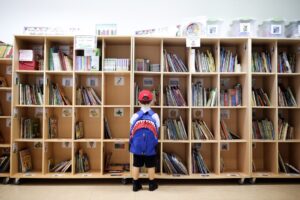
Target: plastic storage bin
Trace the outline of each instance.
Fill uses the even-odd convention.
[[[264,37],[284,37],[285,35],[285,21],[281,19],[273,19],[271,20],[267,20],[262,23],[259,27],[259,36]]]
[[[285,31],[286,29],[286,36],[289,37],[300,37],[300,20],[298,21],[293,21],[291,22],[287,25]]]
[[[222,28],[223,20],[215,19],[209,19],[208,21],[207,19],[206,26],[206,36],[221,36],[223,31],[222,32]]]
[[[253,19],[237,19],[239,20],[234,20],[231,25],[230,30],[230,35],[233,36],[256,36],[256,31],[255,20]]]

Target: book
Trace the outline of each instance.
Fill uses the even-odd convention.
[[[252,58],[251,56],[252,61],[251,70],[253,72],[262,72],[271,73],[272,71],[271,54],[268,52],[264,52],[264,51],[262,52],[252,52]]]
[[[84,125],[82,121],[78,121],[77,123],[76,121],[75,128],[75,139],[80,139],[84,137]]]
[[[48,131],[48,135],[49,139],[57,138],[58,136],[58,123],[57,118],[54,117],[50,117],[48,120],[48,127],[49,127]]]
[[[76,92],[76,99],[77,105],[101,105],[101,98],[99,96],[92,87],[79,87]]]
[[[19,168],[21,169],[20,172],[24,173],[32,171],[33,166],[32,163],[31,153],[29,149],[24,149],[20,151],[19,152]]]
[[[151,64],[151,63],[149,59],[139,58],[135,60],[135,71],[147,71],[156,72],[160,72],[160,64]]]
[[[165,48],[163,52],[164,54],[164,65],[165,63],[164,70],[167,72],[188,72],[188,69],[181,58],[176,54],[172,53],[168,53],[166,49]]]
[[[204,88],[200,82],[197,82],[192,84],[192,105],[195,106],[216,106],[217,104],[217,89],[215,88]]]
[[[201,52],[198,48],[196,51],[195,60],[195,68],[196,72],[216,72],[216,67],[214,58],[210,50],[202,51]]]
[[[241,65],[240,65],[238,60],[238,56],[237,54],[232,52],[233,51],[228,50],[223,47],[221,47],[220,52],[220,72],[240,72],[241,70]]]
[[[75,65],[75,70],[78,71],[101,71],[101,67],[100,63],[101,59],[101,50],[98,48],[94,49],[76,50]]]
[[[73,65],[73,58],[72,60],[73,52],[73,47],[68,45],[62,45],[60,46],[55,46],[50,48],[49,59],[49,70],[54,71],[72,71]]]
[[[104,138],[107,139],[112,139],[112,135],[109,125],[108,121],[105,115],[104,120]]]
[[[9,172],[10,164],[10,157],[9,153],[5,154],[7,153],[3,154],[0,156],[0,173],[7,173]]]
[[[182,94],[178,85],[168,85],[170,86],[166,86],[166,91],[165,98],[166,102],[165,100],[167,106],[187,106],[187,105],[186,101]]]
[[[290,140],[294,139],[294,127],[289,124],[288,121],[287,121],[281,116],[279,116],[278,121],[278,128],[279,140]]]
[[[130,59],[112,58],[106,58],[104,59],[104,63],[103,70],[106,71],[129,71],[130,63]]]
[[[160,104],[159,98],[160,94],[160,86],[156,87],[158,88],[150,89],[151,93],[152,91],[153,98],[151,104],[157,106],[161,105]],[[139,105],[139,103],[138,96],[141,90],[142,90],[136,82],[135,83],[135,97],[134,99],[135,105]]]
[[[204,120],[194,120],[192,123],[192,131],[193,139],[198,140],[213,140],[214,138],[214,136],[206,124]]]
[[[202,156],[200,151],[201,147],[201,144],[194,144],[192,148],[192,167],[193,173],[207,174],[211,172],[210,171],[207,166]]]
[[[251,103],[252,101],[252,106],[271,106],[271,102],[269,98],[267,93],[261,88],[257,88],[257,89],[252,88],[252,96]]]
[[[296,54],[293,53],[281,52],[278,55],[278,73],[294,73],[296,68]]]
[[[180,157],[174,153],[169,153],[163,152],[163,168],[164,172],[168,174],[179,175],[188,175],[188,171],[187,168]]]
[[[19,101],[20,105],[42,105],[43,103],[43,85],[39,85],[35,84],[34,85],[26,84],[21,84],[20,82],[19,87]]]
[[[278,87],[278,104],[279,106],[283,106],[296,107],[297,105],[297,104],[294,94],[291,89],[290,87],[284,87],[284,86],[280,84]]]
[[[220,94],[220,102],[221,106],[242,106],[242,88],[240,84],[236,84],[233,89],[221,89]]]
[[[86,153],[83,152],[83,149],[80,149],[76,152],[75,157],[75,169],[76,173],[81,173],[88,172],[90,169],[89,159]]]
[[[165,123],[166,127],[166,133],[165,135],[166,139],[171,140],[187,140],[188,138],[187,132],[185,126],[181,117],[180,115],[179,118],[180,119],[166,119]]]
[[[0,58],[12,58],[13,52],[13,46],[8,44],[2,43],[0,43]]]
[[[65,95],[63,91],[58,85],[58,84],[51,82],[49,94],[49,101],[50,105],[71,105],[70,101],[68,99]]]
[[[51,168],[50,169],[49,171],[52,172],[62,172],[60,173],[70,172],[71,170],[72,161],[70,160],[65,160],[63,161],[62,161],[58,163]],[[50,159],[52,159],[51,157]]]
[[[23,138],[29,139],[36,138],[41,138],[41,134],[40,129],[41,131],[40,124],[40,119],[38,118],[25,118],[21,117],[20,132],[20,137]]]
[[[265,139],[274,140],[275,138],[275,133],[274,129],[273,124],[271,121],[266,118],[267,119],[261,120],[253,120],[252,123],[252,138],[255,139]]]
[[[229,140],[240,139],[240,136],[237,134],[231,131],[228,127],[226,123],[222,118],[220,122],[221,127],[221,131],[220,132],[222,141],[223,140]]]

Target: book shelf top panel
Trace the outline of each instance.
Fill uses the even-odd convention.
[[[278,41],[274,38],[265,38],[267,39],[261,38],[255,38],[257,39],[252,39],[252,45],[256,46],[257,44],[257,46],[272,45],[276,44],[276,41]]]
[[[160,38],[154,38],[150,37],[152,38],[146,37],[137,37],[133,38],[135,39],[135,45],[150,46],[160,46],[162,41],[162,39]]]
[[[103,36],[103,39],[106,45],[130,45],[131,43],[131,37],[129,36],[113,36],[109,37],[105,36],[104,38]]]
[[[179,46],[186,47],[186,39],[184,38],[180,38],[180,37],[178,38],[163,38],[163,45],[166,46]]]
[[[33,43],[37,43],[44,42],[44,40],[46,37],[47,36],[35,35],[15,35],[15,40],[18,41],[24,41]]]
[[[0,58],[0,65],[4,64],[5,65],[13,63],[12,62],[12,58]]]
[[[223,45],[225,46],[238,45],[242,45],[248,42],[248,38],[221,38],[220,41],[220,45],[223,46]]]
[[[48,36],[47,38],[46,36],[46,41],[53,43],[62,44],[69,44],[73,45],[74,41],[74,36]]]

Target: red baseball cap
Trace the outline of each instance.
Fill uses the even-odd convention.
[[[142,103],[150,103],[152,101],[153,97],[152,92],[151,92],[148,90],[143,90],[139,93],[138,100]]]

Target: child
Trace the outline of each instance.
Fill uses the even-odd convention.
[[[141,109],[131,117],[130,122],[130,152],[133,153],[134,160],[133,165],[133,191],[137,191],[143,188],[138,179],[139,177],[139,169],[145,165],[148,170],[149,180],[149,191],[157,190],[158,186],[154,179],[156,162],[157,161],[156,154],[156,147],[158,143],[158,138],[160,123],[159,116],[151,110],[150,105],[153,98],[152,93],[148,90],[143,90],[139,93],[138,100],[141,105]]]

